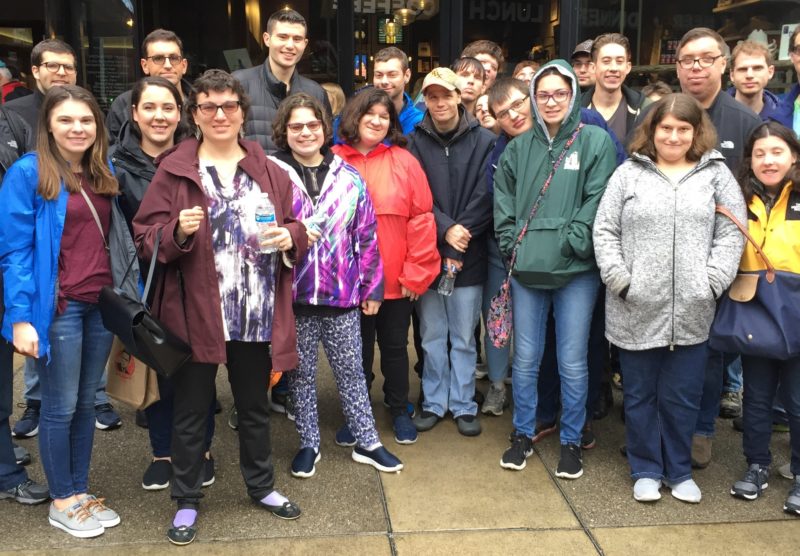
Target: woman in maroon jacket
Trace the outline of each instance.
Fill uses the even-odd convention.
[[[240,465],[249,496],[277,516],[289,520],[300,516],[300,509],[274,489],[267,393],[270,369],[289,371],[298,365],[294,317],[292,311],[292,265],[308,250],[305,226],[292,218],[292,191],[288,175],[267,159],[259,144],[238,138],[250,104],[239,82],[222,70],[209,70],[195,82],[188,104],[196,138],[182,142],[163,158],[134,220],[134,232],[144,258],[151,257],[158,232],[162,233],[157,259],[166,266],[152,305],[154,314],[192,346],[193,359],[175,375],[172,497],[179,507],[167,536],[175,544],[188,544],[195,538],[203,465],[205,419],[214,395],[215,374],[219,363],[226,364],[239,420]],[[266,193],[274,207],[277,226],[259,233],[254,211]]]

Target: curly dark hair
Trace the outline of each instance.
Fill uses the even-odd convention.
[[[390,119],[390,123],[386,138],[391,145],[405,146],[407,142],[402,130],[394,104],[386,92],[380,89],[371,87],[363,90],[349,100],[342,111],[339,128],[339,135],[347,144],[354,145],[360,141],[358,129],[361,118],[376,104],[381,104],[387,109]]]
[[[229,90],[238,96],[244,120],[246,121],[251,104],[249,97],[240,82],[229,73],[219,69],[209,69],[194,81],[186,106],[188,112],[195,115],[198,107],[197,98],[200,93],[208,95],[210,91],[217,92],[224,92]],[[189,118],[190,122],[190,130],[193,134],[197,128],[192,118]]]
[[[287,139],[287,124],[293,111],[298,108],[307,108],[313,111],[318,120],[322,122],[324,137],[324,145],[328,145],[332,138],[332,128],[330,119],[326,111],[318,100],[306,93],[297,93],[291,95],[282,101],[278,108],[276,115],[272,123],[273,135],[272,139],[275,145],[280,149],[285,151],[290,150]]]
[[[749,205],[754,195],[754,183],[756,179],[752,171],[752,152],[756,141],[763,138],[774,136],[784,141],[797,159],[795,163],[786,174],[785,179],[791,181],[794,190],[800,192],[800,143],[792,130],[775,121],[768,121],[761,124],[754,129],[746,142],[743,153],[743,158],[739,167],[737,177],[745,199]]]

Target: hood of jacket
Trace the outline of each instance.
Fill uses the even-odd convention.
[[[580,103],[581,95],[576,76],[571,66],[566,60],[556,59],[542,66],[534,75],[529,86],[535,124],[533,129],[535,134],[550,142],[565,140],[580,123]],[[572,92],[569,102],[567,113],[555,137],[551,137],[544,121],[541,116],[538,105],[535,100],[536,85],[546,72],[550,73],[552,67],[570,84]]]
[[[133,128],[129,119],[123,125],[119,133],[118,142],[111,146],[109,150],[109,156],[116,166],[123,166],[127,170],[135,173],[143,177],[149,177],[151,180],[155,172],[155,167],[146,154],[142,151],[140,143],[141,139]]]
[[[720,152],[715,149],[711,149],[702,155],[695,167],[686,175],[688,176],[700,170],[712,161],[719,161],[724,163],[725,157]],[[637,152],[631,153],[630,158],[640,164],[647,166],[649,170],[661,173],[657,166],[656,162],[650,158]]]

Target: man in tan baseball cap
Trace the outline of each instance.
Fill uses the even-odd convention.
[[[471,437],[481,434],[477,405],[474,400],[476,347],[474,337],[474,330],[479,318],[482,289],[488,264],[485,246],[490,229],[492,204],[485,171],[496,139],[494,134],[481,126],[461,105],[461,78],[448,68],[433,69],[424,79],[422,89],[427,110],[423,118],[409,138],[408,151],[418,159],[427,177],[433,199],[433,211],[443,269],[435,284],[417,301],[424,358],[422,413],[413,420],[419,432],[430,430],[449,412],[454,416],[460,434]]]

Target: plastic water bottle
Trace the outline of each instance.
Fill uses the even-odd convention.
[[[255,211],[255,219],[259,234],[259,243],[263,238],[264,232],[271,228],[277,227],[274,205],[271,202],[267,193],[262,193]],[[259,252],[266,254],[276,253],[278,247],[261,246]]]
[[[437,289],[437,293],[441,295],[448,296],[452,295],[454,289],[457,271],[456,265],[451,265],[449,269],[445,263],[443,266],[443,273],[440,279]]]

